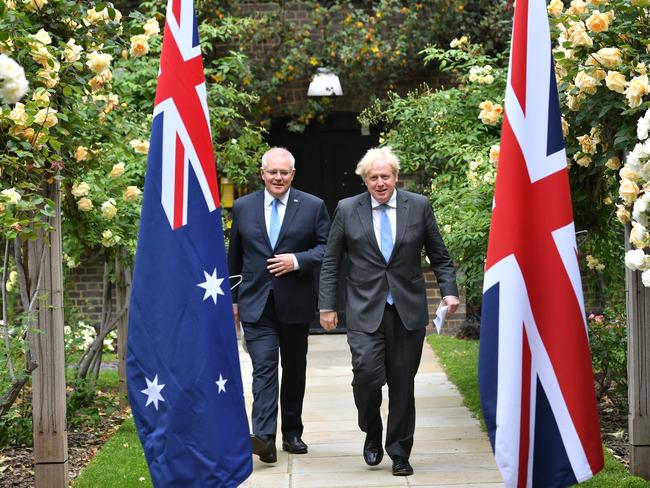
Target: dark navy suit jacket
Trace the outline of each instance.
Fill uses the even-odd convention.
[[[233,302],[238,303],[239,317],[242,322],[254,323],[258,321],[264,309],[270,290],[273,290],[277,318],[284,323],[311,323],[317,308],[317,284],[315,276],[323,258],[330,226],[330,220],[324,202],[313,195],[291,188],[285,213],[275,249],[271,248],[265,224],[264,209],[264,191],[260,190],[236,200],[232,211],[233,223],[231,229],[228,257],[230,275],[242,275],[241,284],[233,290]],[[300,269],[275,278],[267,269],[268,260],[273,254],[294,253]]]

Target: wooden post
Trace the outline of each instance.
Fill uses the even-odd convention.
[[[33,429],[35,472],[35,487],[40,488],[63,488],[68,486],[68,455],[66,413],[66,382],[65,375],[61,232],[61,223],[59,182],[48,186],[46,193],[55,203],[55,215],[51,221],[53,228],[48,237],[41,232],[38,239],[28,244],[30,286],[37,295],[35,313],[32,323],[36,330],[32,335],[32,353],[38,366],[32,374],[33,396]],[[39,282],[39,271],[42,275]]]
[[[628,383],[629,417],[630,461],[630,470],[632,474],[650,480],[650,290],[643,285],[641,278],[641,272],[626,268],[626,285],[628,348]],[[628,225],[626,232],[625,245],[626,251],[630,249]]]
[[[124,407],[128,405],[128,399],[126,379],[126,345],[128,333],[128,311],[120,318],[117,328],[118,379],[118,389],[120,402],[120,406]],[[116,307],[118,313],[126,303],[127,307],[130,301],[131,283],[131,275],[130,266],[122,264],[118,255],[115,260],[115,268],[117,280]]]

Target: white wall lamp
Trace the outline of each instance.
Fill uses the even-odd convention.
[[[342,96],[343,92],[341,86],[338,76],[329,68],[318,68],[309,86],[307,94],[309,97],[330,96]]]

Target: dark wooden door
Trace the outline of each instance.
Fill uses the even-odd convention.
[[[296,158],[296,174],[292,185],[299,189],[313,194],[324,199],[331,217],[339,200],[366,191],[365,186],[359,176],[355,174],[356,164],[368,149],[378,145],[378,130],[372,130],[369,135],[362,135],[360,127],[356,119],[357,114],[345,113],[337,113],[329,116],[325,123],[313,123],[302,133],[292,132],[286,129],[286,120],[278,120],[273,125],[267,142],[273,146],[286,147]],[[347,267],[344,259],[339,289],[339,329],[342,333],[345,329],[345,305],[344,300],[345,278]],[[323,332],[316,316],[311,327],[312,332]]]

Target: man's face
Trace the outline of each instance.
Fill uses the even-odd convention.
[[[396,175],[392,171],[391,166],[384,160],[379,160],[373,161],[373,163],[364,180],[369,192],[377,202],[382,203],[388,202],[394,192],[396,183],[398,179]]]
[[[290,188],[295,172],[291,167],[290,160],[286,154],[280,153],[275,154],[273,153],[268,155],[266,159],[267,165],[261,171],[261,176],[268,192],[273,196],[278,198],[285,194]]]

